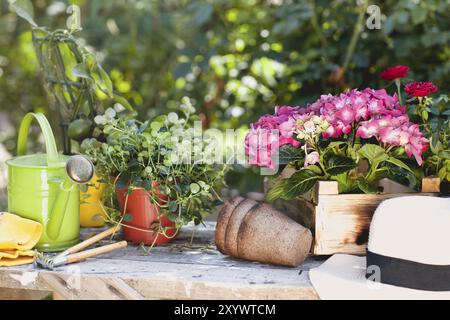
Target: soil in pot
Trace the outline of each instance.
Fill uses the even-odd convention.
[[[127,215],[127,221],[123,221],[123,229],[125,240],[136,244],[155,245],[168,243],[174,238],[177,232],[176,228],[176,224],[163,215],[160,216],[160,206],[151,202],[148,191],[144,189],[135,189],[129,194],[127,200],[127,188],[116,189],[116,194],[121,211]],[[166,228],[166,236],[160,233],[157,226],[151,227],[156,223],[160,223],[161,227]],[[156,193],[154,194],[163,202],[168,200],[164,195]]]

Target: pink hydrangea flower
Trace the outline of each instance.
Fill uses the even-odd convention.
[[[336,112],[336,116],[346,125],[353,123],[355,120],[357,112],[351,107],[351,106],[347,105],[345,106]]]
[[[390,96],[384,89],[380,90],[375,90],[367,88],[362,91],[354,90],[334,96],[330,95],[324,95],[316,102],[308,106],[307,112],[312,112],[318,115],[323,115],[333,128],[329,128],[324,134],[324,138],[338,138],[345,134],[349,134],[352,130],[359,122],[369,120],[370,118],[388,115],[399,116],[405,113],[406,109],[399,105],[397,96]]]
[[[323,138],[327,139],[336,138],[340,136],[341,134],[341,132],[336,129],[337,128],[331,125],[322,133]]]
[[[320,156],[318,152],[314,151],[306,155],[305,160],[304,166],[306,167],[310,165],[313,165],[319,162],[320,162]]]
[[[300,142],[294,139],[294,132],[296,128],[296,121],[294,116],[304,113],[306,111],[298,107],[281,106],[275,108],[275,115],[264,115],[255,123],[251,125],[250,131],[246,137],[245,142],[245,151],[249,159],[249,164],[273,169],[275,165],[272,158],[275,153],[283,146],[289,144],[296,148],[300,147]]]
[[[250,132],[246,138],[246,143],[245,147],[247,155],[252,156],[251,163],[260,166],[273,167],[272,156],[283,145],[289,144],[297,148],[300,147],[300,142],[293,137],[297,136],[300,140],[309,135],[321,134],[323,139],[339,139],[355,130],[356,137],[363,139],[376,139],[381,143],[405,148],[406,154],[410,157],[414,156],[419,164],[423,163],[421,156],[428,147],[428,141],[423,135],[417,125],[411,123],[406,111],[406,107],[400,105],[397,95],[390,96],[384,89],[378,90],[367,88],[363,90],[354,90],[337,95],[323,95],[315,102],[304,108],[285,106],[275,107],[275,115],[266,115],[260,118],[256,123],[252,124]],[[314,116],[327,125],[319,130],[313,119]],[[314,159],[312,155],[307,163],[309,163]],[[272,135],[264,131],[275,132]],[[261,136],[266,138],[256,138]]]
[[[359,137],[365,139],[369,139],[377,135],[378,135],[380,127],[379,122],[378,120],[372,119],[372,120],[361,123],[359,127],[356,132],[356,137]]]

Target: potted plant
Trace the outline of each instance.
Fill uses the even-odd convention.
[[[423,164],[422,154],[428,147],[428,141],[420,131],[418,125],[411,122],[406,114],[406,107],[400,106],[397,96],[391,96],[384,90],[365,89],[361,91],[354,90],[335,96],[330,95],[322,96],[319,100],[305,108],[282,107],[277,109],[275,115],[262,117],[252,128],[246,140],[246,149],[251,164],[262,166],[273,167],[273,156],[279,153],[281,164],[297,170],[290,178],[277,181],[268,194],[268,201],[280,198],[291,199],[310,191],[317,181],[337,181],[340,193],[377,193],[379,180],[389,177],[408,182],[410,187],[417,187],[419,183],[416,174],[416,169]],[[260,139],[261,135],[273,133],[272,127],[278,131],[278,141],[273,142],[272,139]],[[266,144],[257,143],[266,140]]]
[[[424,174],[424,153],[429,147],[429,141],[421,130],[419,124],[412,122],[407,112],[407,107],[402,105],[397,94],[389,95],[385,89],[377,90],[368,88],[363,90],[353,90],[337,95],[323,95],[320,99],[304,108],[296,107],[277,107],[274,114],[261,117],[258,122],[252,124],[245,145],[250,164],[270,169],[276,169],[278,164],[283,168],[289,168],[292,174],[280,178],[280,170],[276,175],[272,186],[265,197],[269,201],[300,199],[303,214],[313,216],[304,219],[310,221],[315,237],[314,254],[330,254],[338,252],[353,253],[364,253],[371,217],[376,206],[382,201],[388,198],[402,195],[402,193],[383,193],[379,181],[389,178],[416,190],[420,189],[421,178]]]
[[[408,102],[410,113],[410,117],[420,124],[421,129],[430,142],[430,147],[424,155],[424,177],[438,178],[440,183],[436,185],[437,190],[447,194],[449,193],[450,173],[450,119],[449,100],[447,95],[441,94],[438,98],[434,98],[429,95],[437,92],[438,88],[431,82],[413,82],[406,85],[405,91],[409,98]]]
[[[449,193],[450,169],[450,147],[449,143],[450,129],[450,110],[448,110],[449,99],[447,95],[442,94],[437,98],[431,97],[439,92],[439,88],[431,81],[421,82],[412,82],[406,83],[410,68],[408,66],[398,65],[382,72],[380,76],[384,81],[390,82],[396,86],[400,102],[404,99],[405,103],[408,108],[408,114],[411,120],[419,125],[421,130],[430,142],[430,148],[423,154],[424,162],[423,171],[425,178],[423,182],[426,184],[425,188],[433,188],[437,191],[441,191],[444,193]]]
[[[95,121],[103,133],[104,142],[94,139],[87,139],[82,144],[82,151],[94,161],[98,174],[103,177],[112,177],[106,181],[113,190],[110,195],[115,194],[121,211],[110,217],[124,225],[125,238],[131,242],[152,245],[168,242],[176,235],[180,227],[192,221],[196,224],[203,222],[203,216],[210,214],[220,198],[216,190],[221,185],[228,166],[214,163],[216,145],[211,143],[207,136],[198,131],[198,126],[194,127],[194,123],[197,119],[194,108],[189,99],[185,98],[180,108],[181,114],[173,113],[160,116],[152,121],[141,122],[129,116],[117,114],[113,109],[107,110],[104,115],[97,116]]]

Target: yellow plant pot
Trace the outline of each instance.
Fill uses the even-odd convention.
[[[86,192],[80,192],[80,223],[81,227],[101,227],[105,225],[106,217],[106,213],[102,205],[102,197],[104,192],[106,188],[106,184],[98,181],[100,179],[96,176],[94,176]]]

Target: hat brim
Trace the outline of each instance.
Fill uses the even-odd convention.
[[[341,254],[336,254],[330,258],[320,266],[310,270],[309,275],[312,283],[320,298],[324,300],[450,300],[450,291],[440,292],[427,291],[417,290],[388,285],[377,282],[370,281],[366,279],[366,258],[356,256]]]

